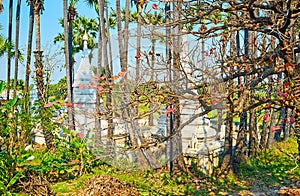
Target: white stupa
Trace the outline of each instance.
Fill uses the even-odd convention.
[[[86,135],[88,131],[93,131],[95,127],[95,122],[96,90],[92,87],[91,82],[93,81],[92,76],[93,75],[88,55],[88,51],[87,44],[88,36],[86,32],[83,38],[84,44],[83,51],[81,59],[80,64],[75,74],[73,86],[74,98],[74,108],[76,129],[82,133],[82,134]]]

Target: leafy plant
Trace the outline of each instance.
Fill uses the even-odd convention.
[[[2,105],[0,105],[0,145],[1,149],[0,158],[0,195],[11,195],[11,189],[18,179],[23,176],[23,171],[17,171],[16,169],[18,164],[22,164],[29,156],[24,149],[25,144],[28,142],[29,134],[31,127],[31,121],[27,119],[29,119],[30,114],[27,112],[19,112],[21,105],[22,101],[17,97],[13,97],[15,98],[9,100],[3,101]],[[0,94],[4,89],[4,82],[0,82]]]

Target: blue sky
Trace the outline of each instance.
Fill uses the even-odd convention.
[[[45,9],[41,17],[41,38],[42,50],[45,50],[45,47],[49,47],[52,43],[53,46],[53,39],[58,33],[63,31],[62,27],[58,23],[59,18],[63,17],[63,0],[45,0]],[[26,0],[22,0],[20,22],[21,20],[20,29],[20,43],[19,45],[20,49],[26,51],[27,45],[26,47],[28,32],[28,21],[29,9],[26,3]],[[87,17],[96,18],[96,13],[93,8],[88,7],[83,0],[80,0],[76,6],[78,14]],[[0,14],[0,24],[4,27],[0,32],[2,35],[7,36],[8,20],[8,4],[8,0],[3,1],[4,7],[4,13]],[[0,75],[0,80],[6,80],[7,61],[5,56],[0,59],[1,70]],[[63,76],[66,70],[62,70],[62,72],[56,71],[53,76],[53,80],[56,80]],[[24,78],[24,73],[25,62],[18,65],[20,66],[19,77]],[[17,0],[14,0],[14,9],[16,8]],[[15,39],[14,31],[14,24],[13,27],[13,39]],[[13,22],[15,19],[15,10],[13,14],[14,15]],[[58,47],[54,46],[50,48],[56,49]],[[12,65],[14,65],[14,60],[12,60]],[[12,68],[12,78],[13,76],[13,66]],[[35,48],[35,46],[32,47]]]
[[[59,18],[63,17],[63,0],[45,0],[45,9],[41,17],[41,39],[42,49],[45,55],[47,51],[51,50],[53,54],[54,52],[60,51],[61,45],[54,45],[53,41],[55,36],[60,32],[63,32],[63,28],[58,24]],[[22,0],[21,13],[20,38],[20,42],[19,47],[25,56],[26,54],[27,47],[28,27],[28,22],[29,8],[26,3],[26,0]],[[95,10],[87,5],[84,0],[80,0],[76,5],[77,11],[79,15],[91,18],[96,18],[97,16]],[[111,40],[113,49],[114,73],[120,72],[119,64],[118,55],[118,47],[116,34],[116,30],[111,30]],[[58,60],[54,59],[56,63],[61,69],[56,68],[54,72],[51,77],[52,83],[55,83],[61,78],[65,75],[65,69],[61,67],[64,63],[64,56],[60,55]],[[8,15],[8,0],[3,1],[4,5],[4,13],[0,14],[0,23],[3,27],[0,33],[6,36],[7,35]],[[135,63],[135,50],[136,40],[134,36],[130,38],[129,62]],[[0,63],[2,71],[0,73],[0,80],[6,80],[7,70],[7,56],[0,58]],[[18,74],[20,79],[25,79],[25,62],[19,63],[19,72]],[[145,39],[143,42],[143,51],[149,51],[151,42]],[[75,71],[79,65],[81,55],[80,53],[75,55],[76,64],[75,65]],[[156,48],[158,50],[164,51],[165,49],[163,45],[157,45]],[[13,78],[14,63],[14,59],[12,59],[12,71],[11,78]],[[135,29],[135,25],[133,24],[130,29],[134,35]],[[112,1],[110,7],[115,7],[115,1]],[[14,0],[14,10],[16,7],[17,0]],[[34,70],[33,66],[33,62],[34,58],[32,56],[32,70]],[[121,7],[125,6],[124,5],[124,1],[121,1]],[[15,34],[14,26],[13,24],[13,34]],[[91,65],[96,65],[94,60]],[[147,9],[152,9],[149,5]],[[15,19],[15,10],[14,15],[13,22]],[[94,57],[98,56],[94,52]],[[33,44],[33,50],[36,48]],[[13,35],[13,39],[16,37]]]

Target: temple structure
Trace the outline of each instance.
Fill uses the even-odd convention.
[[[83,38],[84,43],[83,52],[81,59],[80,64],[75,74],[73,85],[74,99],[74,113],[76,128],[76,130],[81,132],[84,135],[91,131],[92,135],[95,127],[95,120],[96,98],[96,91],[91,84],[92,78],[93,73],[92,72],[90,61],[88,54],[87,41],[88,37],[86,33]]]

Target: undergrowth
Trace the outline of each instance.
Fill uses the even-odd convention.
[[[264,192],[271,190],[277,190],[282,186],[288,186],[298,179],[300,179],[300,168],[293,155],[297,152],[297,144],[295,139],[291,139],[279,143],[277,147],[264,152],[260,152],[256,158],[249,158],[248,164],[240,167],[239,173],[228,175],[222,179],[217,176],[209,177],[203,174],[195,176],[184,173],[170,175],[167,169],[156,171],[122,170],[102,162],[95,164],[91,164],[91,168],[85,172],[82,176],[75,176],[72,178],[62,179],[52,183],[52,188],[57,195],[73,195],[79,192],[85,188],[87,180],[96,176],[109,176],[117,178],[135,187],[141,195],[222,195],[247,192],[245,194],[257,191]],[[36,158],[32,163],[36,168],[40,167],[44,163],[42,159],[46,156],[43,150],[32,151]]]

